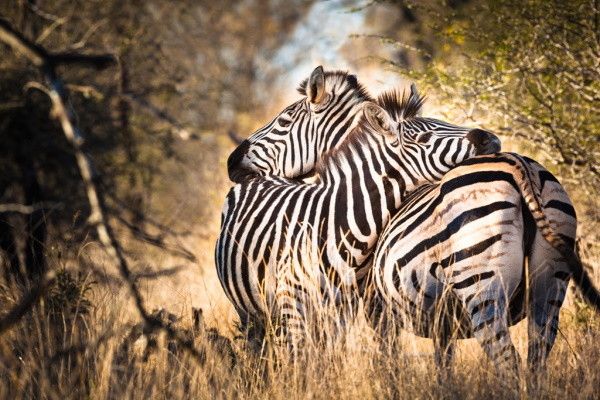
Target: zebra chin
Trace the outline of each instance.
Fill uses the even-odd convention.
[[[237,184],[242,183],[256,177],[261,176],[257,172],[243,167],[238,167],[236,168],[229,168],[228,171],[229,179],[233,182]]]
[[[472,129],[467,135],[467,139],[475,146],[475,155],[485,155],[497,153],[501,151],[501,142],[499,138],[494,134],[488,131],[480,129]]]

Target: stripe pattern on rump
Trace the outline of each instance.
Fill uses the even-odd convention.
[[[378,300],[384,303],[403,327],[423,336],[433,337],[439,333],[437,319],[445,295],[449,292],[458,299],[467,318],[460,321],[461,337],[476,336],[486,353],[497,365],[508,364],[514,367],[518,360],[507,327],[524,317],[522,298],[525,258],[529,258],[531,307],[530,312],[530,363],[543,363],[554,342],[559,310],[563,302],[571,270],[555,241],[560,240],[570,246],[574,243],[577,221],[570,199],[558,181],[546,170],[532,160],[508,152],[492,156],[480,156],[466,160],[445,175],[439,184],[424,186],[409,197],[404,205],[394,216],[380,237],[374,256],[373,274],[376,287],[369,288],[379,292]],[[533,238],[527,246],[527,237]]]

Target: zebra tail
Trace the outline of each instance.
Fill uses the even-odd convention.
[[[575,282],[580,289],[584,298],[589,304],[595,308],[598,313],[600,313],[600,292],[595,288],[589,275],[585,270],[577,254],[571,249],[567,247],[570,253],[571,259],[567,258],[568,263],[571,268]]]
[[[600,293],[595,287],[589,275],[585,270],[582,263],[575,250],[571,248],[561,236],[555,232],[546,215],[541,196],[541,189],[535,185],[531,172],[526,161],[519,156],[513,153],[504,153],[502,154],[515,162],[514,166],[520,172],[521,176],[517,183],[521,191],[521,193],[532,215],[538,229],[551,246],[555,248],[563,257],[566,261],[573,275],[574,281],[579,288],[585,300],[600,314]]]

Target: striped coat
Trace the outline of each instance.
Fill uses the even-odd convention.
[[[323,158],[313,183],[304,183],[270,176],[247,179],[230,190],[223,209],[221,233],[216,246],[216,261],[219,277],[226,293],[238,312],[244,325],[266,325],[273,319],[279,324],[292,345],[304,334],[305,322],[310,309],[332,302],[343,304],[343,294],[351,291],[362,268],[370,265],[370,257],[379,235],[407,192],[426,182],[433,173],[442,173],[451,166],[441,163],[435,164],[438,171],[432,172],[428,161],[431,154],[443,148],[448,160],[454,163],[475,155],[483,148],[473,144],[473,135],[478,139],[485,134],[433,120],[410,118],[397,121],[389,117],[406,105],[406,98],[396,96],[397,103],[389,101],[385,110],[370,102],[363,110],[365,116],[341,146]],[[418,127],[429,127],[427,132],[418,131]]]
[[[374,257],[373,274],[377,288],[395,323],[422,336],[438,338],[448,334],[447,315],[440,318],[441,309],[449,298],[457,300],[454,318],[458,318],[458,337],[476,337],[488,356],[500,366],[506,362],[513,369],[519,362],[507,328],[528,315],[529,345],[528,361],[531,367],[537,367],[544,362],[556,338],[559,312],[565,296],[569,278],[575,274],[589,300],[598,307],[600,301],[574,252],[577,219],[569,197],[554,176],[532,160],[508,152],[492,156],[482,156],[465,161],[445,175],[439,184],[423,186],[410,196],[390,222],[380,237]],[[437,360],[443,362],[441,353]]]

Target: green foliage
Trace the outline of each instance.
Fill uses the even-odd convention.
[[[553,160],[562,167],[561,173],[582,178],[596,187],[600,182],[600,116],[597,105],[600,100],[600,6],[597,0],[587,0],[567,2],[556,0],[534,0],[526,1],[508,0],[494,1],[471,2],[451,13],[448,9],[436,12],[443,14],[447,28],[439,30],[439,40],[444,44],[431,63],[422,70],[409,75],[428,84],[447,101],[492,124],[495,128],[516,136],[538,149],[549,152]]]
[[[574,313],[572,317],[572,322],[576,325],[578,329],[588,329],[597,328],[598,322],[598,317],[595,310],[588,304],[584,301],[575,296],[574,301]]]

